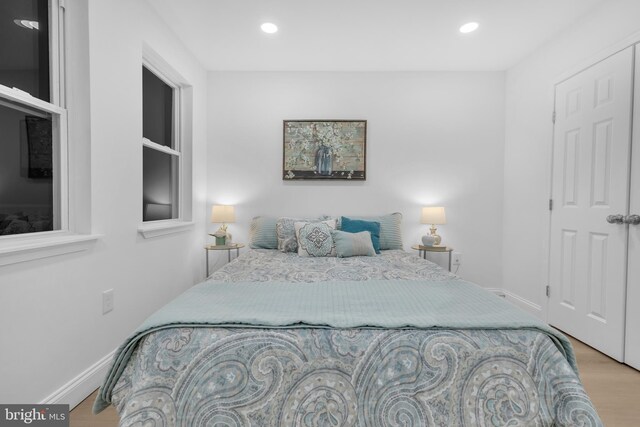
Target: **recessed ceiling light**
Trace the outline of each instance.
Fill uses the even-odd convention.
[[[470,22],[463,25],[458,30],[462,33],[469,33],[474,31],[478,29],[479,25],[477,22]]]
[[[28,29],[32,29],[39,30],[39,23],[36,21],[29,20],[23,19],[14,19],[14,23],[20,27]]]
[[[268,23],[263,23],[261,26],[262,31],[266,33],[271,34],[275,33],[278,31],[278,27],[275,24],[267,22]]]

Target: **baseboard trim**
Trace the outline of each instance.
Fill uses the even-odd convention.
[[[499,288],[484,288],[484,289],[493,293],[501,297],[506,299],[506,294],[504,290]]]
[[[512,303],[522,309],[539,318],[542,318],[543,311],[541,306],[530,301],[522,297],[507,290],[498,288],[486,288],[486,290],[490,291]]]
[[[40,402],[40,404],[69,404],[71,409],[78,405],[99,387],[104,379],[111,361],[115,353],[115,349],[76,377],[64,385]]]

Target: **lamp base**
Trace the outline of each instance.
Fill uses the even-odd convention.
[[[226,241],[226,236],[222,236],[222,237],[215,236],[215,240],[216,246],[221,246],[225,245]]]
[[[424,235],[421,240],[424,246],[434,246],[436,240],[434,236],[430,235]]]
[[[437,233],[437,228],[434,226],[436,225],[432,225],[430,229],[430,235],[435,238],[434,245],[437,246],[441,244],[441,235],[440,237]]]

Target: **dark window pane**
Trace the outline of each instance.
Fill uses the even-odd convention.
[[[173,139],[172,135],[173,129],[173,88],[168,85],[146,68],[143,66],[143,136],[151,141],[161,145],[173,148]]]
[[[50,102],[49,47],[49,31],[48,0],[0,0],[0,84],[10,87],[15,87],[29,93],[33,96],[41,99]]]
[[[151,221],[178,218],[177,205],[177,157],[147,147],[143,147],[143,221]]]
[[[54,226],[53,189],[53,177],[54,173],[52,151],[52,123],[50,115],[35,111],[28,113],[29,109],[0,99],[0,235],[7,235],[46,231],[60,228]]]

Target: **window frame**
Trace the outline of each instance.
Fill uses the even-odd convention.
[[[181,108],[182,92],[181,87],[164,74],[162,69],[158,67],[151,61],[147,57],[143,56],[142,66],[152,73],[156,77],[169,86],[172,90],[172,114],[171,118],[172,122],[172,148],[162,145],[142,136],[142,146],[177,157],[177,165],[178,170],[172,180],[172,191],[176,191],[177,195],[172,207],[172,217],[175,212],[175,218],[159,220],[144,221],[144,216],[142,222],[145,223],[150,223],[158,221],[182,220],[182,172],[183,168],[182,155],[182,119]]]
[[[150,238],[171,233],[180,232],[193,228],[194,224],[191,219],[191,211],[187,194],[191,189],[189,177],[191,170],[191,165],[185,152],[189,152],[190,140],[191,135],[187,124],[190,117],[188,102],[192,101],[188,92],[192,86],[177,71],[154,50],[144,43],[142,54],[141,69],[146,68],[167,85],[173,89],[172,116],[172,148],[154,142],[141,135],[140,155],[141,175],[143,164],[143,151],[145,147],[177,157],[177,172],[173,179],[174,190],[177,194],[173,209],[178,210],[175,218],[159,220],[144,221],[143,213],[141,211],[138,231],[144,238]],[[140,201],[144,201],[143,184],[141,180],[140,191]],[[142,72],[140,82],[142,102]],[[141,116],[141,131],[142,129],[142,114]]]
[[[54,230],[47,231],[0,236],[0,266],[2,266],[86,250],[90,248],[101,235],[80,232],[78,219],[72,206],[76,206],[76,184],[71,184],[77,180],[77,173],[70,164],[69,121],[66,96],[66,80],[68,76],[66,65],[66,8],[63,0],[49,0],[49,60],[50,102],[35,97],[23,90],[6,86],[0,83],[0,99],[22,105],[26,108],[50,114],[52,119],[52,149],[54,170],[53,187]]]
[[[52,162],[54,170],[53,179],[53,212],[54,230],[0,236],[0,241],[17,240],[21,237],[47,235],[54,233],[68,233],[70,230],[68,154],[67,112],[65,108],[55,105],[34,97],[26,92],[16,88],[9,89],[0,84],[0,103],[5,100],[25,106],[25,111],[33,110],[50,114],[52,119]]]

